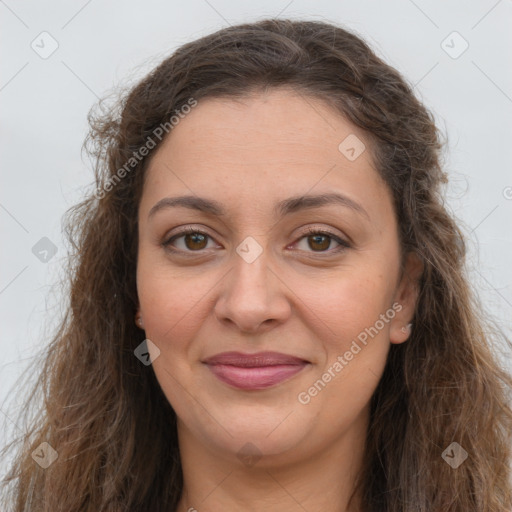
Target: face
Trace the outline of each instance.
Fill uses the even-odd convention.
[[[413,278],[418,272],[411,258],[405,260],[405,274],[401,276],[398,230],[389,191],[374,168],[364,133],[319,101],[284,90],[275,90],[237,102],[227,99],[204,99],[179,122],[155,153],[148,169],[139,211],[139,242],[137,282],[140,311],[146,336],[160,351],[151,350],[155,375],[177,415],[180,439],[191,439],[223,457],[236,456],[250,443],[258,453],[289,461],[309,456],[335,444],[346,434],[357,429],[363,436],[370,400],[382,374],[391,343],[403,343],[409,335],[403,328],[412,317],[416,295]],[[225,352],[243,353],[233,358],[213,358]],[[242,357],[270,351],[278,356]]]

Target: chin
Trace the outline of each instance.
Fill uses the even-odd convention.
[[[286,421],[280,424],[274,417],[271,428],[268,422],[242,421],[229,423],[228,433],[221,428],[221,433],[217,430],[213,436],[211,430],[203,434],[209,445],[215,445],[217,449],[225,453],[228,458],[235,457],[243,462],[247,459],[259,461],[259,465],[264,464],[274,465],[278,463],[283,463],[288,460],[291,454],[297,454],[297,449],[301,443],[307,441],[307,435],[302,424],[300,431],[294,421],[285,426]]]

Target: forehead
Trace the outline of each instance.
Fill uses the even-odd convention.
[[[143,200],[149,196],[153,202],[171,193],[182,193],[214,196],[222,201],[241,207],[251,204],[253,208],[273,207],[274,199],[309,193],[324,193],[336,190],[352,197],[366,196],[366,202],[390,200],[387,188],[374,167],[366,134],[320,100],[285,89],[276,89],[263,93],[254,94],[243,99],[217,98],[204,98],[180,120],[157,150],[148,168]],[[141,204],[141,210],[151,208],[150,204]]]
[[[259,93],[254,93],[242,99],[220,98],[206,98],[199,101],[197,106],[181,119],[164,142],[160,149],[176,150],[180,147],[180,152],[191,149],[189,156],[203,156],[205,152],[227,158],[245,153],[251,153],[263,160],[266,155],[260,151],[265,147],[272,155],[286,155],[293,159],[291,152],[297,154],[297,160],[306,155],[318,159],[319,153],[324,154],[324,159],[331,158],[339,159],[340,153],[339,145],[347,136],[357,137],[361,143],[366,137],[363,131],[346,120],[323,101],[291,90],[282,88]],[[372,165],[369,151],[361,155],[365,164]]]

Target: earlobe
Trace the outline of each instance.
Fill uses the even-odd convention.
[[[401,304],[402,308],[395,316],[390,326],[390,342],[394,344],[399,344],[408,340],[412,332],[412,321],[414,314],[419,293],[420,282],[424,267],[423,263],[417,254],[411,252],[407,254],[405,267],[402,278],[397,288],[395,295],[395,301]]]
[[[401,331],[405,334],[410,334],[412,327],[412,323],[410,323],[403,327],[402,327]]]
[[[137,310],[135,317],[135,322],[136,324],[139,328],[144,329],[144,326],[140,310]]]
[[[390,331],[390,342],[394,344],[399,344],[403,343],[409,339],[412,332],[412,323],[408,323],[408,324],[401,327],[397,325],[392,325]]]

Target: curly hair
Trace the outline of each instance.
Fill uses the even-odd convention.
[[[90,132],[83,146],[94,162],[96,190],[67,212],[66,234],[71,244],[67,281],[69,289],[66,314],[45,351],[34,390],[23,412],[36,410],[24,433],[3,451],[22,443],[4,483],[4,511],[174,511],[180,499],[183,481],[176,426],[176,414],[162,392],[151,366],[143,366],[133,353],[145,336],[132,322],[138,303],[136,283],[137,251],[137,213],[148,163],[156,149],[126,170],[126,164],[156,130],[193,98],[239,98],[271,88],[289,87],[306,98],[320,99],[366,134],[375,166],[392,193],[402,253],[415,252],[424,264],[412,335],[407,343],[391,346],[383,375],[371,399],[370,418],[362,469],[357,483],[365,512],[506,512],[512,510],[511,469],[512,412],[510,398],[512,375],[497,362],[498,341],[510,348],[510,342],[485,314],[470,286],[465,265],[466,245],[464,234],[444,204],[442,186],[448,181],[441,162],[442,140],[433,116],[415,96],[414,89],[395,69],[383,62],[361,38],[344,28],[325,22],[270,19],[232,26],[183,45],[105,110],[103,101],[89,113]],[[45,440],[58,452],[58,458],[46,470],[36,465],[30,454]],[[446,463],[441,454],[454,441],[470,455],[456,470]]]

